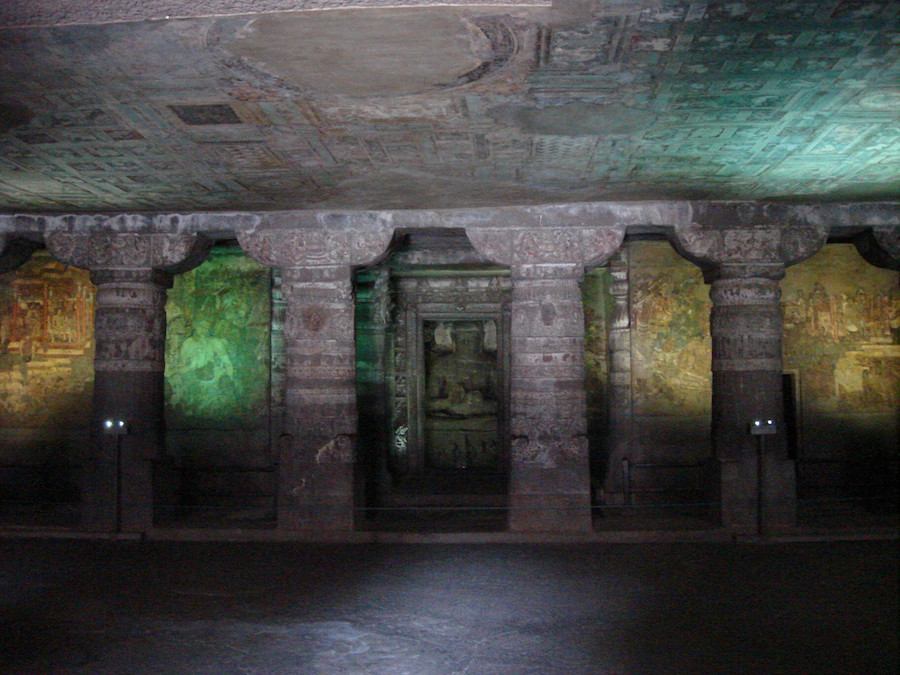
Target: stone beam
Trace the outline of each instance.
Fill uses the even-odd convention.
[[[856,235],[870,228],[885,230],[900,229],[900,202],[831,203],[827,204],[786,204],[761,202],[681,201],[637,201],[633,202],[593,202],[455,209],[417,210],[304,210],[253,212],[212,212],[133,214],[0,214],[0,233],[38,237],[57,222],[70,222],[79,227],[118,222],[120,227],[142,223],[159,232],[203,234],[212,239],[234,237],[237,233],[265,229],[299,229],[391,227],[397,230],[440,229],[464,229],[471,226],[518,227],[574,227],[613,222],[624,225],[629,235],[669,235],[674,227],[694,223],[744,223],[823,227],[832,235],[842,237]]]

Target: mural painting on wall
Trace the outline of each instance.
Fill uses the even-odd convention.
[[[710,354],[709,315],[711,302],[699,268],[679,256],[669,244],[661,242],[636,242],[631,249],[631,321],[633,328],[633,350],[632,359],[635,409],[637,413],[686,416],[707,414],[710,406]]]
[[[609,291],[609,273],[605,268],[598,268],[587,273],[581,285],[585,325],[585,347],[586,389],[589,412],[592,416],[603,415],[604,398],[608,376],[608,332],[607,325],[612,313],[612,298]]]
[[[807,261],[789,269],[781,283],[784,314],[784,349],[785,367],[800,370],[804,408],[809,412],[820,410],[888,411],[897,409],[900,402],[898,387],[900,380],[900,283],[896,272],[870,266],[850,244],[829,244]]]
[[[432,468],[498,467],[500,460],[500,369],[498,359],[497,326],[493,320],[483,321],[425,321],[423,326],[425,351],[425,393],[424,418],[427,464]]]
[[[167,301],[166,382],[166,415],[169,428],[253,428],[267,425],[270,349],[270,271],[232,248],[214,249],[208,260],[190,272],[177,276]]]
[[[85,427],[90,416],[93,379],[93,319],[95,290],[86,271],[66,266],[50,257],[46,252],[39,252],[17,270],[0,276],[0,425],[5,428],[52,427]]]

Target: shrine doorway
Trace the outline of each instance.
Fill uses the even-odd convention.
[[[361,405],[361,429],[366,430],[381,426],[385,439],[379,459],[370,455],[366,499],[371,519],[385,520],[401,515],[402,526],[429,530],[505,528],[509,467],[509,305],[511,293],[508,270],[479,259],[464,236],[442,236],[437,243],[426,237],[410,237],[409,245],[369,273],[357,296],[364,300],[357,338],[363,341],[357,376],[380,385],[365,386],[360,400],[384,400],[384,406]],[[366,441],[364,447],[374,450],[377,443]],[[381,363],[380,367],[368,368],[367,363]],[[383,422],[376,426],[376,413]],[[375,442],[379,433],[368,436]]]

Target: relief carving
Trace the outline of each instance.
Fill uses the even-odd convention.
[[[353,462],[354,441],[352,436],[347,434],[339,434],[320,447],[315,454],[315,464],[340,463],[346,464]]]
[[[47,247],[53,256],[67,264],[86,269],[127,267],[175,271],[183,271],[203,261],[211,242],[202,236],[186,235],[120,233],[98,233],[80,234],[58,231],[47,233],[45,239]]]
[[[703,266],[754,264],[791,265],[810,257],[824,245],[827,235],[827,227],[795,223],[780,225],[763,224],[759,225],[721,226],[706,226],[695,223],[674,225],[674,244],[689,259]]]
[[[361,265],[373,262],[386,252],[393,237],[393,229],[383,226],[367,230],[354,229],[300,230],[281,231],[277,230],[263,230],[237,233],[239,243],[246,253],[259,262],[272,267],[297,267],[331,265]]]
[[[584,462],[588,455],[588,441],[585,435],[574,435],[566,437],[554,437],[543,434],[539,437],[515,436],[512,440],[511,450],[513,461],[517,463],[531,465],[544,469],[553,469],[564,463]]]
[[[600,227],[553,227],[537,228],[469,227],[465,231],[473,246],[480,254],[497,263],[508,266],[555,264],[569,264],[581,267],[601,263],[611,256],[621,244],[626,229],[623,225]]]
[[[780,300],[781,292],[777,282],[770,280],[758,279],[720,279],[713,283],[710,290],[710,297],[715,305],[765,305],[776,304]]]

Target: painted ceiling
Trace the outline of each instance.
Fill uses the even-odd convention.
[[[605,0],[543,4],[374,7],[308,11],[260,11],[272,5],[236,2],[241,12],[167,18],[141,15],[133,3],[122,3],[123,13],[28,15],[0,10],[0,211],[247,210],[314,208],[424,208],[624,199],[894,200],[900,198],[900,3],[889,0],[761,0],[757,1]],[[112,0],[81,7],[116,7]],[[301,6],[284,0],[274,8]]]

